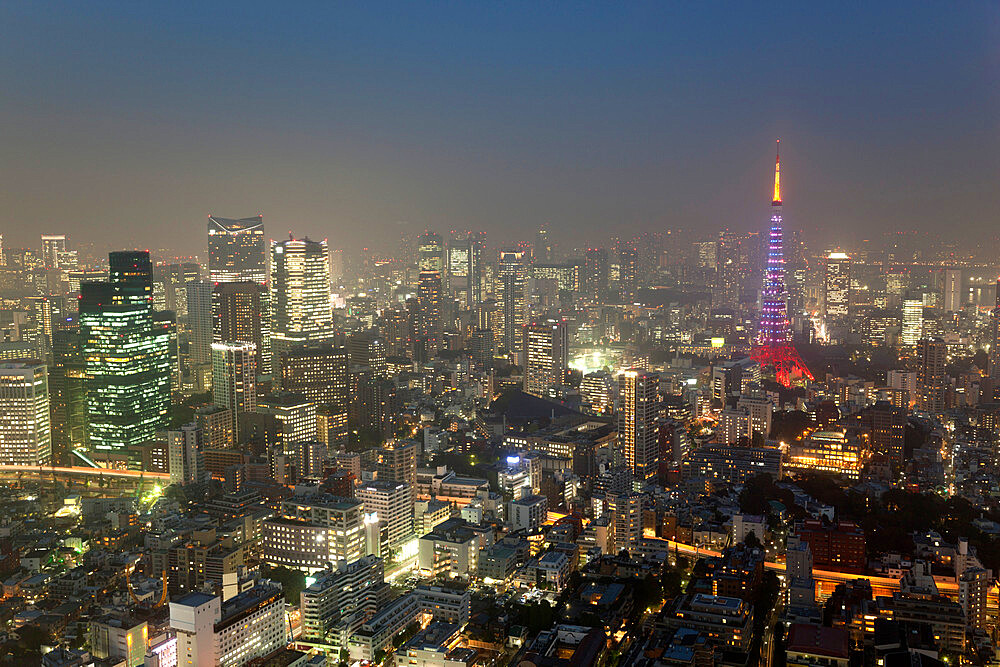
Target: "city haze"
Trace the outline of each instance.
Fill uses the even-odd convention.
[[[998,205],[998,8],[985,3],[940,7],[884,2],[878,9],[812,8],[790,3],[765,7],[632,5],[506,5],[502,8],[449,4],[282,7],[253,3],[148,6],[126,3],[50,6],[14,3],[0,9],[6,36],[0,45],[0,119],[5,137],[0,163],[0,228],[7,246],[35,246],[39,232],[54,231],[112,247],[160,247],[182,254],[204,254],[203,229],[208,213],[236,218],[264,213],[270,237],[310,234],[343,248],[394,247],[401,234],[412,237],[424,229],[482,229],[496,242],[511,241],[547,223],[555,239],[567,246],[614,232],[764,228],[774,139],[781,136],[787,225],[819,241],[840,244],[895,230],[954,231],[993,236]]]

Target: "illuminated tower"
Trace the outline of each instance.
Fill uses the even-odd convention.
[[[769,247],[762,296],[762,301],[757,341],[751,356],[763,366],[774,366],[776,381],[788,387],[795,373],[813,379],[798,353],[791,343],[788,323],[783,238],[782,200],[780,190],[780,156],[776,155]]]
[[[276,356],[285,350],[307,343],[327,343],[335,336],[331,298],[329,258],[327,241],[316,242],[308,239],[298,240],[292,238],[271,244],[271,272],[270,297],[272,324],[272,355]]]
[[[208,226],[209,277],[212,282],[252,281],[263,284],[266,280],[265,247],[262,216],[234,220],[209,215]]]
[[[649,373],[641,369],[629,369],[620,374],[618,380],[619,409],[618,416],[618,445],[624,454],[626,465],[637,479],[644,480],[654,477],[658,469],[658,447],[656,423],[659,402],[657,392],[659,379],[656,374]]]

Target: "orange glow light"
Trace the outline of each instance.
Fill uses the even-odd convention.
[[[772,203],[777,204],[781,204],[780,183],[780,154],[778,149],[780,148],[780,139],[776,141],[776,159],[774,181],[774,190]]]

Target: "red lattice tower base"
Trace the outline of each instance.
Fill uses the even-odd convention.
[[[794,377],[804,377],[811,381],[814,379],[801,357],[793,345],[787,343],[777,345],[755,346],[751,353],[751,358],[759,363],[762,369],[767,366],[774,366],[776,381],[780,384],[789,388]]]

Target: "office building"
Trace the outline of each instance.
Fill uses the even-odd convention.
[[[67,250],[66,239],[66,235],[46,234],[41,234],[41,247],[43,265],[47,269],[56,269],[61,268],[60,260],[65,254]]]
[[[441,339],[443,331],[443,302],[441,273],[434,271],[421,271],[418,281],[415,308],[413,312],[413,353],[415,361],[422,363],[426,362],[435,356],[441,345]]]
[[[947,346],[941,338],[923,339],[918,340],[917,347],[918,367],[917,372],[918,408],[932,414],[940,414],[944,412],[948,385],[948,377],[946,372],[947,354]]]
[[[211,345],[214,339],[213,328],[213,298],[214,288],[212,283],[207,281],[193,281],[186,284],[187,316],[186,327],[188,334],[188,360],[191,366],[211,366]]]
[[[340,561],[333,566],[313,574],[314,581],[300,593],[300,608],[302,623],[302,638],[322,642],[337,639],[331,635],[342,621],[358,616],[373,616],[377,609],[379,601],[386,593],[384,582],[384,561],[373,555],[367,555],[352,562]]]
[[[843,252],[830,252],[826,259],[824,279],[824,294],[825,316],[828,322],[846,319],[850,315],[851,277],[851,258]]]
[[[148,252],[121,252],[110,254],[110,281],[106,283],[84,283],[81,287],[79,317],[86,377],[88,426],[88,437],[91,448],[98,450],[114,450],[137,445],[154,438],[156,431],[165,427],[169,415],[172,377],[171,329],[168,323],[154,321],[152,309],[152,276]]]
[[[513,531],[524,530],[530,533],[537,532],[543,523],[547,520],[548,502],[546,496],[536,495],[528,495],[510,502],[508,521]]]
[[[901,336],[901,341],[904,346],[915,346],[923,334],[923,304],[921,300],[917,299],[907,299],[903,301],[903,318]]]
[[[752,394],[750,395],[742,395],[737,399],[736,409],[746,414],[748,419],[748,432],[751,437],[756,433],[763,440],[770,436],[772,418],[774,406],[770,398],[761,394]]]
[[[51,431],[48,382],[46,366],[35,362],[0,362],[0,416],[0,463],[7,465],[40,466],[48,463],[51,456]]]
[[[348,413],[350,401],[348,354],[346,348],[327,345],[316,345],[281,352],[278,358],[278,379],[282,391],[300,395],[319,406],[325,418],[326,436],[331,443],[345,443],[348,435]]]
[[[416,462],[418,446],[417,441],[408,440],[404,441],[393,441],[385,444],[377,452],[376,474],[378,479],[400,483],[404,483],[415,489],[417,485],[416,470]]]
[[[170,483],[184,486],[208,482],[209,475],[204,462],[204,435],[196,423],[191,423],[167,432]]]
[[[239,422],[241,414],[255,411],[257,400],[256,378],[257,364],[257,349],[255,344],[247,342],[231,343],[212,343],[213,387],[214,406],[229,410],[234,440],[239,443],[241,436]]]
[[[266,314],[267,296],[264,285],[251,281],[238,282],[214,284],[212,292],[212,341],[218,343],[250,343],[256,346],[257,354],[257,374],[266,376],[272,373],[269,324]]]
[[[209,215],[208,226],[209,280],[213,283],[251,281],[263,285],[266,281],[264,229],[262,215],[240,219],[228,219]]]
[[[257,402],[257,413],[273,416],[281,427],[279,435],[284,454],[291,456],[295,455],[295,443],[318,440],[317,431],[316,405],[307,398],[297,394],[285,393],[264,395]]]
[[[334,335],[328,248],[326,240],[318,242],[307,239],[290,239],[271,243],[271,275],[270,294],[272,349],[273,355],[306,343],[328,343]]]
[[[639,479],[648,479],[656,475],[658,462],[656,419],[658,415],[658,376],[638,369],[629,369],[619,375],[618,386],[619,405],[618,418],[619,446],[623,453],[628,468]]]
[[[532,321],[523,328],[524,375],[523,386],[524,392],[535,396],[546,397],[552,389],[556,389],[565,384],[568,367],[568,333],[565,321],[548,319]]]
[[[944,294],[943,303],[945,312],[951,313],[956,312],[961,310],[963,305],[962,274],[961,270],[957,269],[946,269],[943,276],[944,282],[943,290]]]
[[[352,368],[363,369],[377,377],[388,377],[388,372],[386,359],[387,351],[385,343],[376,328],[363,331],[355,332],[348,337],[347,348],[349,363]]]
[[[294,499],[283,501],[278,512],[280,516],[302,525],[323,528],[325,546],[324,563],[335,563],[343,560],[352,562],[365,555],[364,507],[362,502],[354,499],[331,497],[315,497],[307,500]],[[295,542],[286,538],[277,539],[269,546],[265,542],[265,554],[270,547],[272,553],[282,550],[288,550]],[[310,548],[314,548],[320,541],[313,534],[313,542]],[[299,542],[304,548],[307,540],[303,539]],[[291,553],[292,558],[288,562],[297,557],[295,553]]]
[[[177,664],[193,667],[238,667],[273,653],[284,646],[287,638],[282,587],[264,579],[224,603],[220,597],[198,592],[192,593],[170,603],[170,626],[177,637]]]
[[[497,278],[501,309],[502,328],[501,347],[508,352],[516,350],[520,339],[520,332],[526,317],[526,294],[527,268],[523,252],[518,250],[501,250]]]
[[[782,470],[782,453],[780,449],[769,447],[747,447],[724,444],[705,444],[690,452],[682,462],[682,470],[684,478],[706,477],[732,483],[742,483],[760,475],[767,475],[776,480],[781,478]]]
[[[388,528],[389,547],[396,547],[413,537],[413,514],[415,494],[415,488],[406,483],[386,480],[375,480],[364,484],[357,488],[356,497],[364,503],[364,510],[367,515],[375,515],[379,521],[385,522]]]
[[[87,442],[86,433],[87,416],[85,390],[85,364],[82,353],[79,329],[74,318],[72,326],[53,330],[52,365],[49,371],[50,408],[53,457],[58,461],[62,460],[61,456],[72,449],[85,446]]]
[[[148,646],[148,630],[146,622],[124,616],[105,615],[91,620],[88,627],[88,646],[93,657],[103,660],[109,660],[126,667],[143,667]]]
[[[234,421],[231,410],[213,405],[200,408],[195,411],[195,423],[202,432],[205,449],[232,449],[236,443],[235,435],[237,426]]]
[[[451,578],[470,578],[477,573],[480,550],[480,541],[478,533],[470,528],[465,520],[458,518],[452,518],[436,526],[432,532],[420,537],[418,541],[418,570],[433,577],[444,576]]]
[[[821,569],[853,573],[863,573],[866,567],[865,535],[863,530],[855,524],[848,521],[840,521],[833,525],[827,525],[816,519],[806,519],[795,524],[795,533],[801,542],[809,545],[815,567]]]
[[[418,249],[418,269],[422,272],[437,272],[439,276],[443,275],[445,267],[444,262],[444,249],[440,235],[434,232],[427,231],[418,237],[417,241]]]

